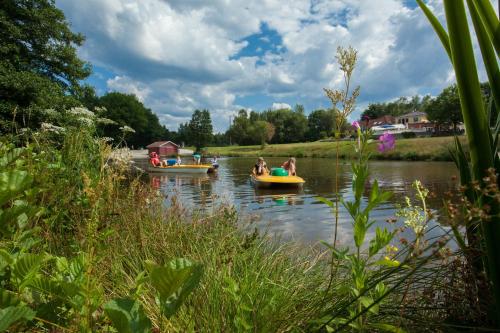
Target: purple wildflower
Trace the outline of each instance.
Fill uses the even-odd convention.
[[[394,135],[387,132],[386,132],[380,136],[378,140],[379,140],[378,149],[379,152],[383,153],[390,150],[394,148],[395,144],[395,137]]]
[[[356,129],[360,129],[360,123],[358,121],[354,121],[352,124],[352,126],[356,128]]]

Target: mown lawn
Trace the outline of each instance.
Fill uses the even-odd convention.
[[[260,145],[244,146],[208,147],[208,155],[218,154],[222,156],[255,156],[278,157],[294,156],[297,157],[335,157],[336,153],[336,142],[323,142],[318,141],[314,142],[286,144],[276,144],[266,145],[263,150]],[[453,147],[453,137],[432,137],[428,138],[398,139],[396,142],[396,148],[383,154],[377,151],[377,144],[376,140],[370,147],[374,159],[405,160],[428,160],[447,161],[451,160],[449,153],[449,149]],[[355,153],[355,141],[343,141],[339,143],[339,156],[343,158],[351,158]]]

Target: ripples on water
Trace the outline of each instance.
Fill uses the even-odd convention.
[[[151,185],[158,188],[166,195],[165,204],[169,205],[172,196],[176,195],[184,207],[194,209],[210,209],[222,203],[232,204],[241,212],[254,216],[260,226],[272,232],[276,232],[285,238],[292,238],[307,242],[315,242],[321,240],[332,241],[334,229],[334,216],[330,208],[316,199],[318,195],[333,200],[335,191],[335,163],[334,159],[310,158],[297,159],[298,174],[307,181],[301,190],[286,189],[278,190],[258,190],[253,188],[250,182],[249,173],[256,160],[248,158],[228,158],[219,160],[220,165],[219,172],[213,175],[150,174]],[[387,219],[394,217],[397,204],[403,204],[405,196],[414,196],[412,184],[417,178],[426,187],[436,194],[436,199],[429,199],[429,207],[433,209],[441,208],[442,194],[456,188],[456,182],[452,180],[452,176],[458,174],[453,163],[439,162],[417,162],[377,161],[370,164],[371,179],[377,179],[381,188],[395,193],[390,201],[373,211],[371,217],[379,224],[385,224]],[[351,219],[346,211],[340,204],[338,234],[338,239],[341,244],[350,244],[352,239]],[[340,167],[339,184],[339,192],[345,200],[352,200],[351,180],[352,176],[349,163],[343,162]],[[284,158],[267,158],[268,166],[277,166],[284,162]],[[371,185],[366,187],[365,196],[369,193]]]

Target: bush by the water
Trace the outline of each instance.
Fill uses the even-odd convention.
[[[416,133],[414,132],[404,132],[401,134],[403,138],[407,139],[411,138],[415,138],[416,137]]]

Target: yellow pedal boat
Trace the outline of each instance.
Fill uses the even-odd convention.
[[[187,164],[185,165],[160,166],[157,167],[149,166],[149,171],[153,172],[157,172],[180,173],[193,173],[200,174],[207,173],[207,171],[213,166],[209,165],[191,165]]]
[[[257,176],[251,175],[251,180],[254,185],[259,188],[280,187],[298,187],[302,186],[305,182],[303,178],[296,176],[273,176],[269,175]]]

